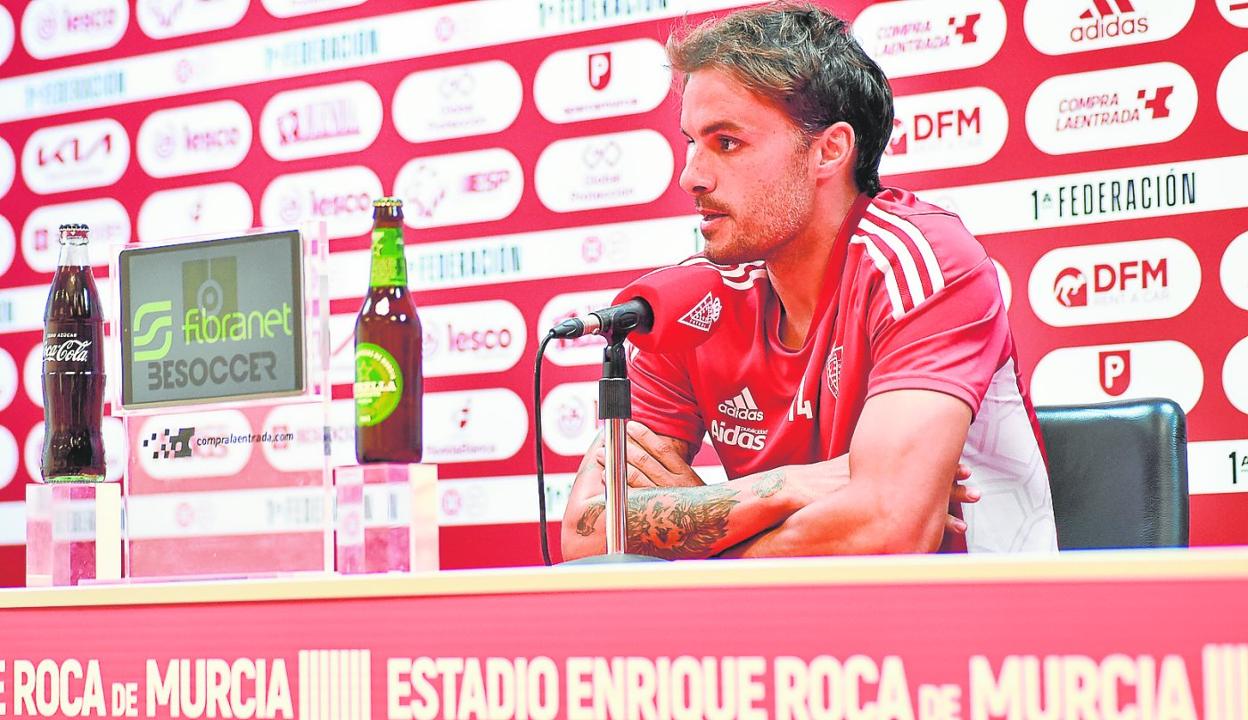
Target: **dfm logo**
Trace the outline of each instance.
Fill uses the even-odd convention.
[[[907,127],[905,122],[899,118],[894,118],[892,134],[884,153],[890,155],[903,155],[909,152],[910,140],[912,134],[916,143],[931,140],[943,140],[947,138],[960,138],[971,135],[978,135],[982,133],[981,108],[977,106],[969,109],[964,107],[942,110],[931,113],[917,113],[913,116],[912,127]]]
[[[143,448],[152,448],[152,459],[173,459],[188,458],[192,456],[192,449],[191,442],[195,434],[195,427],[179,428],[176,434],[169,429],[165,429],[159,433],[152,432],[142,443]]]
[[[1155,262],[1147,259],[1095,264],[1092,269],[1091,293],[1098,294],[1115,292],[1120,293],[1161,289],[1168,287],[1169,281],[1167,258],[1162,257]],[[1066,307],[1086,307],[1089,303],[1089,280],[1079,268],[1067,267],[1058,274],[1053,287],[1054,296],[1060,304]]]
[[[1106,394],[1115,397],[1121,396],[1128,388],[1131,382],[1131,349],[1123,349],[1098,352],[1099,379],[1101,388]]]
[[[591,53],[588,56],[588,79],[590,87],[596,91],[602,91],[608,86],[611,80],[612,62],[612,55],[611,51]]]

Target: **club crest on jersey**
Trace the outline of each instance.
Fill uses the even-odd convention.
[[[842,362],[843,346],[836,345],[832,349],[828,356],[825,366],[825,378],[827,387],[834,398],[839,398],[839,383],[842,366]]]
[[[709,291],[706,296],[680,318],[677,322],[704,332],[709,332],[711,328],[720,317],[722,309],[722,302]]]

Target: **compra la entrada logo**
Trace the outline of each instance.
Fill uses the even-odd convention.
[[[132,320],[132,353],[138,376],[145,377],[148,390],[276,380],[277,354],[269,349],[229,353],[230,345],[260,339],[293,337],[292,310],[290,303],[284,302],[277,306],[257,308],[240,307],[237,274],[237,258],[230,256],[184,261],[181,266],[182,279],[181,318],[175,329],[174,301],[167,299],[149,301],[136,308]],[[202,346],[221,347],[220,353],[204,352]]]

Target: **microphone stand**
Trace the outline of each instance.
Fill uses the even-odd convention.
[[[623,345],[624,339],[632,327],[616,332],[604,333],[608,340],[608,345],[604,351],[603,375],[599,382],[599,418],[605,421],[606,536],[606,554],[583,557],[563,564],[592,564],[666,561],[662,558],[627,553],[627,500],[626,425],[631,416],[631,384],[627,376],[626,354]]]

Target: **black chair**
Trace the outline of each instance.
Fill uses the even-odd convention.
[[[1187,442],[1185,414],[1177,404],[1167,399],[1143,399],[1090,405],[1035,407],[1046,448],[1059,549],[1186,547],[1189,539],[1189,503],[1187,473]]]

